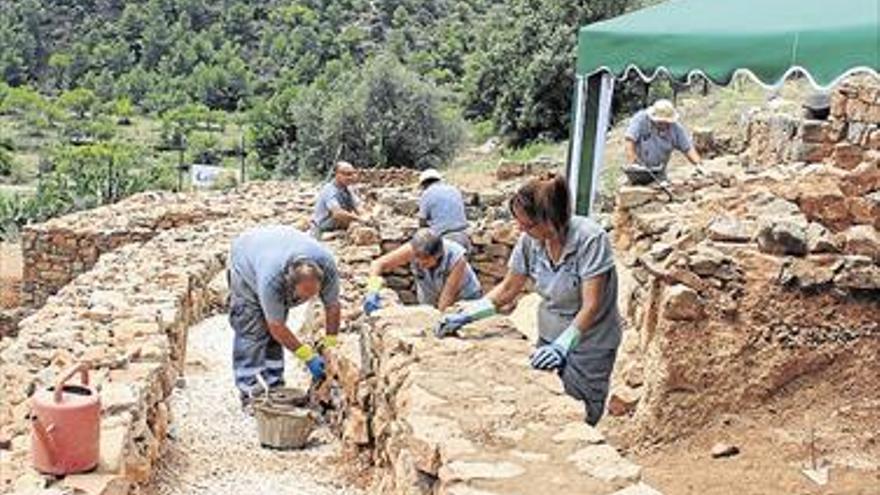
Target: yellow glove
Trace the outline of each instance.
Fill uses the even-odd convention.
[[[316,356],[315,352],[311,346],[307,344],[303,344],[295,350],[294,355],[303,362],[307,362]]]
[[[382,277],[378,276],[370,276],[367,282],[367,292],[373,293],[379,291],[384,285],[384,281]]]
[[[338,340],[336,335],[331,335],[329,334],[324,336],[322,342],[322,348],[327,349],[335,348],[338,344]]]

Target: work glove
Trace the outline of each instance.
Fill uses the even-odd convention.
[[[363,304],[363,312],[368,316],[374,312],[381,308],[381,298],[378,292],[374,292],[372,293],[368,293],[365,298]]]
[[[316,352],[319,354],[324,354],[325,351],[335,348],[338,344],[338,340],[336,335],[326,334],[316,346]]]
[[[492,301],[484,297],[476,302],[468,308],[459,312],[444,316],[435,329],[435,336],[441,338],[449,336],[453,334],[462,327],[472,322],[494,315],[496,310]]]
[[[580,336],[580,332],[575,326],[569,326],[566,330],[559,335],[553,342],[539,347],[531,356],[531,366],[536,369],[541,370],[553,370],[563,367],[569,350],[575,346]]]
[[[435,329],[435,337],[442,338],[450,336],[456,333],[460,328],[473,321],[473,318],[464,312],[460,312],[444,316]]]
[[[367,282],[367,293],[363,305],[363,310],[365,314],[369,316],[373,312],[381,308],[381,297],[379,293],[384,284],[382,277],[376,276],[370,276]]]
[[[321,381],[325,376],[325,370],[326,364],[323,358],[314,351],[310,345],[306,344],[302,344],[294,353],[297,358],[303,361],[311,374],[314,381]]]

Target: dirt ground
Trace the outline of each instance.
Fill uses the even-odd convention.
[[[22,274],[22,256],[20,246],[18,242],[0,242],[0,309],[10,309],[18,306],[20,297],[19,293]]]
[[[256,421],[241,411],[233,381],[231,363],[233,335],[225,314],[208,319],[190,329],[185,387],[175,389],[171,402],[173,418],[169,439],[153,480],[146,488],[145,495],[207,494],[220,495],[262,494],[267,495],[359,495],[362,491],[348,486],[348,475],[340,471],[339,444],[327,430],[317,430],[313,436],[313,445],[303,450],[286,452],[263,449],[257,443]],[[307,377],[298,361],[287,354],[285,376],[288,386],[307,385]]]
[[[732,493],[743,495],[796,494],[880,495],[880,432],[877,412],[880,407],[880,396],[868,396],[848,402],[828,399],[834,391],[829,387],[819,387],[806,393],[800,393],[761,410],[743,414],[720,417],[716,423],[681,441],[634,452],[634,460],[644,467],[644,479],[667,495],[724,495]],[[800,470],[811,466],[811,434],[818,466],[829,465],[829,483],[825,486],[819,486],[808,479]],[[719,442],[737,446],[741,450],[738,455],[728,458],[713,459],[710,454],[713,446]]]

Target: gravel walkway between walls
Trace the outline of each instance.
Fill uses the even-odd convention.
[[[361,495],[363,491],[345,486],[338,467],[339,443],[327,430],[317,430],[313,436],[313,445],[301,451],[275,451],[261,448],[257,442],[256,421],[241,411],[232,377],[231,361],[233,336],[225,314],[207,319],[189,330],[185,386],[175,389],[171,401],[172,425],[162,458],[152,481],[143,492],[148,495],[204,494],[223,495]],[[305,386],[307,377],[301,364],[289,352],[285,357],[285,378],[289,386]]]

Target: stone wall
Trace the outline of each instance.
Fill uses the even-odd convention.
[[[506,183],[493,190],[479,192],[464,191],[467,214],[471,224],[470,231],[473,249],[469,256],[469,260],[486,292],[501,281],[507,269],[507,259],[519,236],[519,231],[507,211],[504,201],[516,187],[518,183]],[[350,245],[366,247],[372,246],[380,248],[370,253],[375,256],[387,253],[409,241],[418,227],[418,191],[405,187],[390,187],[374,191],[377,208],[374,214],[375,224],[371,226],[354,226],[345,234],[325,234],[322,239],[331,241],[344,237]],[[414,283],[410,268],[406,266],[397,269],[386,275],[386,284],[397,292],[402,301],[408,304],[417,302]]]
[[[549,491],[560,494],[629,494],[660,495],[640,480],[642,468],[621,456],[598,431],[583,422],[584,407],[564,393],[556,374],[536,371],[527,364],[532,345],[503,316],[486,320],[465,329],[462,338],[435,339],[430,331],[441,315],[433,308],[392,306],[378,311],[361,329],[360,339],[343,347],[338,368],[345,391],[347,407],[342,436],[348,451],[378,468],[370,492],[385,495],[523,494]]]
[[[93,494],[125,494],[136,484],[148,480],[171,418],[166,401],[185,361],[186,330],[216,306],[210,282],[223,268],[231,239],[247,227],[267,222],[301,225],[307,220],[300,205],[310,205],[313,195],[289,185],[261,184],[247,194],[226,197],[229,216],[160,233],[144,243],[132,243],[100,256],[96,264],[47,300],[46,305],[21,322],[18,337],[0,342],[0,391],[4,399],[0,404],[0,438],[11,446],[8,451],[0,451],[0,491],[39,490],[55,482],[54,478],[41,476],[28,469],[28,396],[37,388],[49,385],[59,370],[75,362],[89,361],[93,368],[92,381],[100,390],[102,402],[101,463],[95,473],[67,476],[54,487],[77,488]]]
[[[765,167],[791,161],[811,163],[827,162],[844,169],[852,169],[864,160],[880,152],[880,82],[870,77],[853,77],[835,88],[831,95],[830,116],[828,120],[815,120],[803,118],[801,108],[787,108],[758,110],[747,116],[742,127],[745,147],[743,158],[751,165]]]
[[[235,214],[230,207],[248,196],[257,201],[256,194],[268,201],[283,200],[293,186],[278,183],[272,186],[248,185],[232,193],[208,192],[193,194],[178,194],[159,192],[141,193],[114,204],[57,218],[44,223],[25,227],[22,236],[23,263],[22,305],[38,306],[77,275],[91,269],[100,255],[130,243],[143,242],[164,231],[201,223]],[[307,211],[311,205],[311,197],[302,197],[303,204],[289,205],[299,211]]]
[[[725,413],[738,413],[818,380],[839,379],[841,394],[859,390],[859,381],[848,377],[880,374],[880,364],[870,356],[880,352],[880,174],[877,159],[866,153],[866,160],[851,170],[827,164],[794,163],[760,171],[729,156],[705,162],[708,176],[690,176],[691,170],[673,170],[671,177],[672,201],[657,189],[626,186],[619,191],[615,221],[615,246],[621,266],[622,304],[628,325],[609,409],[620,415],[634,415],[641,441],[669,440],[691,432]]]
[[[394,168],[358,168],[358,175],[359,183],[372,187],[417,187],[419,172],[420,171],[406,168],[392,167]]]

